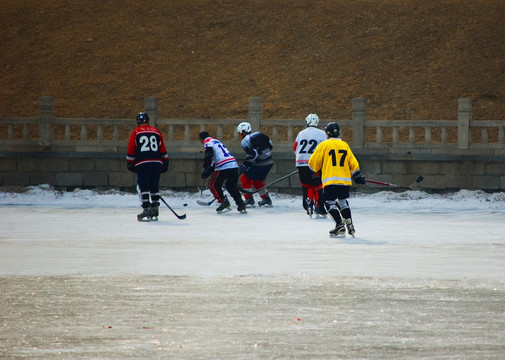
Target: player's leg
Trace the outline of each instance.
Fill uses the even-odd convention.
[[[338,189],[336,185],[330,185],[324,188],[324,197],[327,210],[330,215],[335,222],[335,228],[329,231],[330,237],[341,237],[345,236],[345,226],[342,221],[342,219],[338,205],[336,200],[338,197]]]
[[[225,187],[228,192],[232,197],[237,205],[237,210],[240,212],[246,212],[246,207],[237,186],[238,178],[238,172],[237,168],[222,170],[226,173]]]
[[[159,185],[161,174],[161,166],[155,166],[159,164],[153,164],[152,167],[150,177],[150,182],[149,189],[151,202],[151,206],[150,210],[151,220],[158,221],[160,201]]]
[[[341,213],[343,218],[343,222],[346,226],[348,234],[354,237],[355,229],[352,220],[351,210],[349,206],[348,199],[350,195],[349,186],[339,186],[339,190],[337,202]]]
[[[245,173],[240,176],[240,180],[242,189],[249,191],[252,191],[252,181]],[[254,199],[252,195],[248,194],[244,194],[244,201],[246,206],[254,206]]]
[[[223,172],[219,170],[213,172],[210,179],[209,180],[208,187],[211,192],[216,199],[217,199],[218,203],[222,203],[222,202],[224,198],[224,194],[222,188],[225,178],[225,174],[221,173]]]
[[[150,200],[150,193],[149,189],[150,179],[150,173],[141,167],[139,168],[137,174],[137,190],[139,194],[141,205],[143,209],[142,213],[137,215],[137,221],[151,221],[150,209],[151,205]]]

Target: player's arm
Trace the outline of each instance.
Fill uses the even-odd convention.
[[[317,172],[321,170],[323,161],[324,151],[325,146],[321,144],[320,144],[312,154],[309,159],[308,163],[309,167],[312,171]]]
[[[214,155],[213,148],[211,147],[206,147],[205,150],[204,155],[204,159],[203,168],[206,169],[212,167]]]
[[[349,147],[348,150],[348,163],[349,169],[351,173],[351,177],[354,181],[355,183],[364,185],[365,183],[365,178],[363,174],[361,172],[359,168],[359,164],[356,158],[350,149]]]

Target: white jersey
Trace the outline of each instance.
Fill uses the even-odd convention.
[[[216,171],[221,170],[233,168],[239,168],[235,158],[226,147],[225,145],[218,140],[209,137],[204,140],[204,148],[212,148],[213,152],[213,161],[212,165],[213,165]]]
[[[312,154],[320,143],[327,140],[327,134],[322,130],[312,126],[304,129],[305,130],[300,131],[296,138],[293,149],[295,153],[295,166],[298,167],[308,166],[308,162]]]

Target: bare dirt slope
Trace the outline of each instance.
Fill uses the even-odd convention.
[[[367,98],[371,119],[456,119],[457,97],[468,97],[474,100],[474,117],[480,119],[505,119],[505,21],[505,3],[501,0],[453,0],[431,1],[400,0],[242,1],[229,0],[143,1],[133,0],[83,1],[48,0],[41,2],[19,0],[0,2],[0,12],[2,53],[0,57],[0,116],[33,116],[38,114],[39,95],[55,96],[56,117],[132,117],[143,108],[145,96],[158,96],[160,117],[236,118],[246,116],[248,96],[263,96],[265,118],[302,118],[312,111],[324,118],[349,118],[352,97]]]

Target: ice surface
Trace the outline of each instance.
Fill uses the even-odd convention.
[[[504,279],[505,275],[505,194],[465,191],[442,195],[413,191],[397,193],[388,191],[371,194],[353,194],[350,203],[357,232],[355,238],[330,239],[327,232],[334,226],[330,219],[311,219],[302,210],[300,196],[273,194],[274,206],[270,208],[251,208],[246,215],[235,211],[220,215],[215,212],[216,202],[208,207],[197,205],[196,199],[211,199],[210,194],[166,192],[162,195],[176,212],[188,214],[186,220],[179,220],[161,203],[159,222],[138,223],[135,216],[140,211],[138,195],[114,191],[100,192],[85,190],[59,192],[44,186],[30,188],[24,193],[0,193],[0,246],[0,274],[39,275],[132,273],[163,275],[230,276],[255,275],[299,274],[439,278],[449,279],[470,278]]]
[[[178,220],[162,203],[159,222],[142,223],[135,221],[140,209],[137,195],[113,191],[102,192],[83,190],[62,193],[45,186],[28,188],[24,193],[0,192],[0,358],[163,359],[496,359],[505,358],[505,194],[468,191],[439,195],[418,191],[353,194],[350,201],[357,233],[355,238],[334,239],[327,237],[333,221],[308,218],[301,206],[301,197],[272,194],[273,208],[251,208],[246,215],[233,211],[219,216],[215,212],[216,204],[206,207],[195,204],[197,199],[210,200],[210,194],[163,192],[163,196],[177,212],[188,214],[186,220]]]

